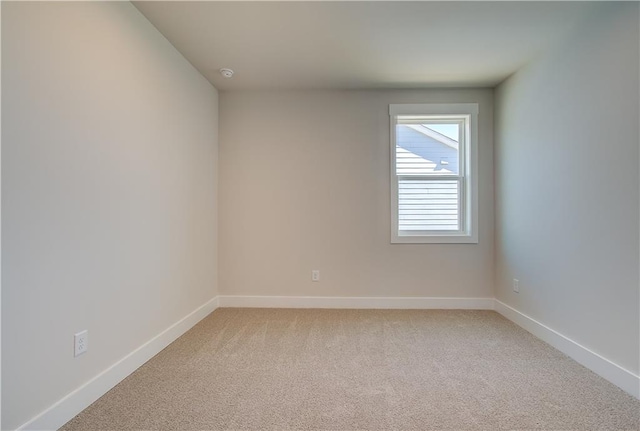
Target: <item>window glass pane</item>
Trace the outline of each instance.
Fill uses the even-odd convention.
[[[460,122],[435,122],[423,121],[419,123],[415,121],[396,125],[396,175],[459,175],[459,152]]]
[[[459,124],[424,124],[424,126],[442,135],[451,139],[456,142],[459,142]]]
[[[399,231],[434,230],[454,231],[460,229],[459,204],[459,196],[460,184],[458,180],[434,180],[415,178],[409,179],[399,178],[398,185],[398,199]]]

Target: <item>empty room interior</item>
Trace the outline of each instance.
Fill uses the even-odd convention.
[[[217,1],[1,2],[1,206],[1,430],[640,430],[640,7],[639,2]]]

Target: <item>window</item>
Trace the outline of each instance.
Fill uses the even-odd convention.
[[[478,104],[397,104],[390,105],[391,129],[391,169],[392,243],[477,243],[477,126]]]

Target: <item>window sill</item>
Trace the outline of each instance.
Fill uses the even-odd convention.
[[[477,235],[469,235],[463,234],[465,235],[392,235],[391,244],[477,244],[478,240]]]

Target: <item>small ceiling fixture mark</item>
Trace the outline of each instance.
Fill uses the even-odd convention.
[[[227,68],[223,68],[219,70],[219,71],[222,76],[226,78],[230,78],[233,76],[234,72],[233,70]]]

